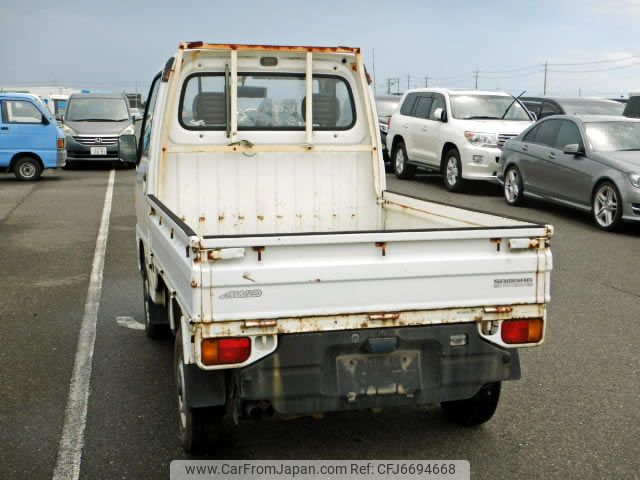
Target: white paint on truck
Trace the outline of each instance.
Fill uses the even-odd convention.
[[[242,382],[243,369],[260,361],[285,361],[287,335],[317,334],[317,343],[337,332],[360,332],[352,338],[418,327],[427,332],[448,325],[473,326],[473,342],[490,342],[499,356],[516,346],[533,346],[543,342],[543,333],[532,342],[505,343],[499,332],[504,321],[512,319],[546,319],[545,303],[549,301],[552,258],[548,247],[553,228],[404,196],[387,190],[375,106],[359,49],[196,44],[183,44],[153,84],[143,125],[136,188],[137,235],[140,251],[140,269],[150,282],[149,298],[181,335],[182,367],[196,364],[200,370],[234,372]],[[252,351],[246,360],[233,364],[213,364],[203,361],[202,340],[249,337]],[[273,404],[284,409],[286,392],[279,392]],[[242,403],[242,393],[225,401]],[[358,394],[348,392],[351,405]]]

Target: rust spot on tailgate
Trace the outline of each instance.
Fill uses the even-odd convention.
[[[258,253],[258,261],[261,261],[262,259],[262,254],[265,250],[265,247],[263,246],[254,246],[256,247],[252,247],[252,250]]]

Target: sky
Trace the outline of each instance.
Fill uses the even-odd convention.
[[[316,2],[300,0],[169,1],[163,0],[98,1],[86,0],[0,0],[0,85],[51,85],[145,92],[153,76],[176,50],[179,41],[202,40],[214,43],[251,43],[361,47],[368,70],[375,74],[376,92],[386,93],[389,78],[399,78],[399,84],[392,83],[393,91],[424,85],[446,87],[474,88],[476,69],[479,89],[542,94],[544,81],[543,63],[548,62],[547,87],[548,94],[618,97],[640,89],[640,0],[504,0],[395,1],[323,0]],[[581,65],[565,64],[600,62]]]

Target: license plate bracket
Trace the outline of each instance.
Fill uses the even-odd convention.
[[[415,392],[422,389],[421,355],[419,351],[398,351],[387,354],[360,354],[337,356],[336,361],[338,392],[341,396],[345,396],[350,401],[354,401],[359,396],[373,396],[397,394],[412,397]]]

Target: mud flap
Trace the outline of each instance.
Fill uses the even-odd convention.
[[[184,365],[185,385],[186,391],[188,392],[186,396],[189,407],[194,408],[218,406],[226,404],[226,382],[225,371],[206,371],[201,369],[195,364]]]

